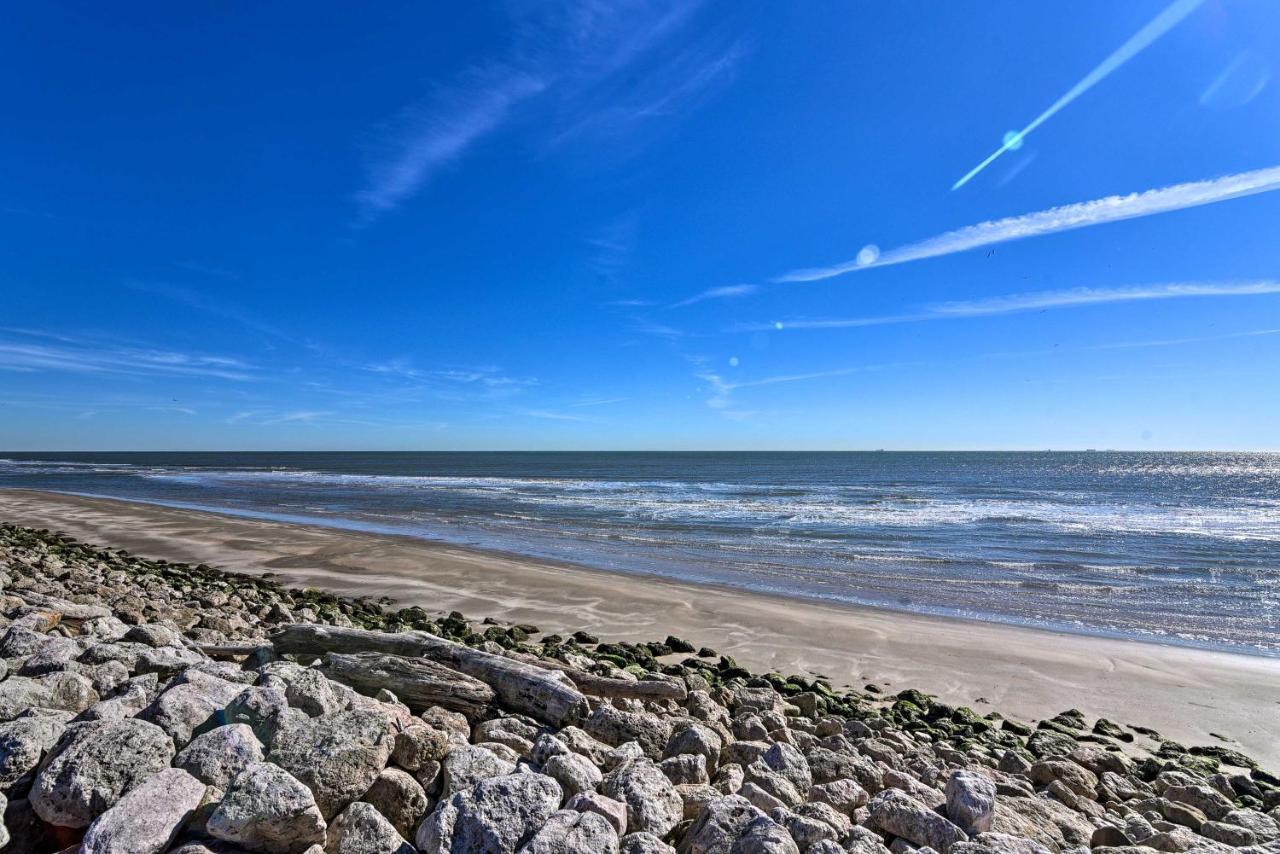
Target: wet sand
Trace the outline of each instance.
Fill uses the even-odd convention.
[[[891,692],[912,686],[984,713],[991,710],[1032,721],[1072,707],[1122,723],[1146,725],[1185,744],[1225,744],[1242,750],[1272,769],[1280,767],[1280,660],[830,604],[580,567],[402,537],[291,524],[130,502],[21,490],[0,490],[0,521],[59,530],[83,541],[127,549],[138,554],[252,573],[275,572],[286,585],[319,587],[347,595],[389,596],[400,604],[537,625],[544,631],[588,630],[610,640],[661,640],[670,633],[730,655],[750,669],[825,675],[838,685],[859,686],[871,681]]]

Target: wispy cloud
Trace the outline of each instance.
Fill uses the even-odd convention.
[[[520,106],[538,97],[538,137],[552,145],[592,128],[614,129],[672,113],[727,79],[746,49],[736,38],[698,36],[676,39],[703,3],[666,0],[582,0],[564,5],[512,4],[514,43],[510,50],[443,86],[423,102],[407,110],[378,133],[377,149],[367,167],[367,179],[356,195],[362,225],[411,198],[443,168],[461,159],[473,146],[507,126]],[[647,63],[645,74],[634,73],[641,62]]]
[[[657,323],[644,319],[637,319],[633,324],[632,328],[635,332],[653,337],[669,340],[677,340],[690,337],[690,333],[665,324]]]
[[[702,372],[695,375],[712,387],[713,394],[707,401],[708,406],[722,410],[727,409],[733,405],[731,394],[737,390],[791,383],[834,378],[904,366],[913,363],[893,363],[864,365],[798,373],[769,376],[752,380],[732,381],[715,372]]]
[[[653,73],[637,80],[629,79],[615,87],[603,87],[578,112],[579,118],[553,136],[552,144],[560,144],[584,134],[618,135],[653,120],[685,112],[707,94],[731,82],[737,67],[748,51],[742,41],[733,41],[726,45],[698,44],[656,66]]]
[[[576,422],[592,422],[598,420],[590,417],[574,414],[545,409],[525,409],[518,412],[522,415],[539,419]]]
[[[419,382],[426,382],[455,385],[476,385],[492,389],[537,386],[537,378],[530,377],[510,376],[495,366],[469,367],[465,368],[451,367],[425,369],[417,368],[407,359],[397,359],[368,365],[365,369],[376,374],[388,375]]]
[[[608,398],[597,398],[584,400],[568,404],[572,408],[580,408],[610,405],[626,401],[629,398],[623,397],[612,397]]]
[[[442,168],[458,159],[475,143],[500,127],[517,104],[546,89],[547,81],[523,70],[499,69],[474,73],[475,79],[455,89],[438,93],[434,103],[406,111],[397,121],[398,129],[391,133],[385,145],[388,150],[370,163],[367,183],[356,196],[364,221],[397,206],[414,193]]]
[[[586,240],[590,250],[589,265],[604,283],[610,285],[617,285],[637,246],[639,227],[639,212],[631,211],[610,222]]]
[[[1263,169],[1124,195],[1111,196],[1013,217],[979,223],[918,242],[882,252],[872,246],[864,247],[853,260],[829,266],[794,270],[776,278],[776,282],[803,282],[824,280],[852,272],[963,252],[991,245],[1215,203],[1280,189],[1280,165]]]
[[[55,342],[8,339],[0,339],[0,369],[22,372],[59,372],[145,376],[176,376],[213,378],[241,381],[254,379],[253,367],[239,359],[213,355],[182,353],[163,350],[75,341],[63,336],[49,336]],[[29,338],[39,333],[28,333]]]
[[[981,299],[933,303],[916,312],[837,319],[801,319],[740,326],[736,331],[855,328],[997,315],[1099,304],[1204,297],[1238,297],[1280,293],[1280,281],[1263,280],[1238,283],[1190,282],[1114,288],[1086,288],[1007,295]]]
[[[208,277],[230,281],[238,281],[242,278],[240,274],[231,270],[189,261],[177,261],[174,265],[184,270]]]
[[[1094,86],[1102,81],[1166,33],[1199,7],[1204,0],[1174,0],[1158,14],[1031,122],[1019,131],[1007,134],[999,148],[957,181],[952,187],[953,191],[962,187],[1007,151],[1019,149],[1028,135]]]
[[[149,282],[130,280],[125,283],[130,289],[160,297],[216,317],[227,319],[268,336],[288,342],[297,343],[292,335],[238,307],[218,299],[206,293],[166,282]],[[204,275],[217,275],[209,269],[199,271]],[[219,270],[222,276],[234,276],[235,274]],[[179,265],[195,270],[191,265]]]
[[[707,400],[707,405],[723,412],[731,411],[736,404],[731,395],[740,390],[801,382],[817,381],[883,371],[939,365],[940,360],[926,359],[864,364],[812,371],[773,375],[751,380],[732,381],[713,371],[701,370],[694,376],[711,386],[712,395]],[[1070,347],[1055,347],[1046,349],[979,353],[948,357],[946,364],[952,365],[958,362],[977,362],[995,359],[1024,359],[1047,356],[1059,357],[1069,353],[1084,353],[1117,350],[1177,347],[1186,345],[1275,336],[1280,335],[1280,329],[1268,328],[1192,337],[1121,341]]]
[[[711,288],[675,303],[670,307],[675,308],[688,306],[709,300],[725,299],[741,297],[754,293],[760,289],[757,285],[747,284],[734,285]]]
[[[265,410],[247,410],[236,412],[224,420],[229,424],[250,424],[262,426],[269,426],[291,424],[314,424],[335,415],[334,411],[324,410],[297,410],[287,411]],[[342,420],[341,423],[358,423]]]

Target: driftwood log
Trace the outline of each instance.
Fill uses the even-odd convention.
[[[432,706],[438,706],[474,717],[478,716],[495,700],[495,691],[486,683],[424,658],[414,658],[370,652],[360,653],[332,653],[325,654],[322,669],[326,676],[364,693],[373,694],[383,688],[390,690],[414,712],[420,712]]]
[[[553,659],[539,659],[529,654],[507,651],[504,656],[537,666],[562,672],[586,695],[612,699],[623,698],[646,700],[674,700],[683,704],[689,694],[684,683],[676,680],[624,680],[594,674]]]
[[[234,658],[252,655],[262,648],[271,649],[271,644],[260,641],[252,641],[248,642],[231,642],[216,644],[196,644],[195,648],[212,658]]]
[[[275,653],[323,656],[327,653],[373,652],[409,658],[423,657],[484,682],[494,690],[498,701],[509,709],[527,714],[543,723],[560,726],[576,723],[589,711],[586,699],[561,673],[468,647],[424,632],[415,631],[391,633],[351,628],[310,624],[293,624],[285,626],[270,638]]]

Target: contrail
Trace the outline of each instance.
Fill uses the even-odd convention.
[[[803,282],[823,280],[857,271],[957,253],[995,244],[1174,211],[1280,190],[1280,165],[1262,169],[1123,195],[1111,196],[1002,219],[982,222],[903,246],[882,251],[872,246],[864,247],[854,259],[826,267],[794,270],[774,278],[774,282]]]
[[[951,186],[953,191],[962,187],[1005,152],[1019,148],[1026,136],[1081,95],[1108,76],[1171,29],[1201,5],[1204,0],[1175,0],[1161,12],[1022,130],[1007,135],[999,148]]]

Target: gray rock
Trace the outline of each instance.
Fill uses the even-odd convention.
[[[332,684],[320,671],[309,668],[301,668],[288,683],[286,698],[291,707],[296,708],[313,717],[337,713],[342,710],[342,704],[333,689]]]
[[[1162,794],[1169,800],[1188,804],[1203,813],[1209,819],[1217,821],[1222,819],[1235,808],[1234,804],[1221,793],[1209,786],[1196,784],[1198,785],[1173,786],[1166,788]]]
[[[363,802],[353,802],[335,817],[327,832],[327,841],[324,848],[325,854],[414,854],[414,849],[381,813],[370,804]]]
[[[608,821],[615,831],[620,837],[626,833],[627,827],[627,812],[626,805],[620,802],[596,792],[582,792],[570,798],[566,804],[566,808],[583,812],[592,812],[601,816]]]
[[[901,837],[918,846],[928,846],[943,854],[948,854],[951,845],[968,839],[963,830],[928,808],[918,800],[897,789],[886,789],[872,798],[868,805],[872,821],[881,829],[896,836]]]
[[[551,757],[543,765],[542,772],[558,781],[568,797],[583,792],[594,791],[599,785],[602,779],[602,775],[598,768],[583,756],[571,753]]]
[[[641,832],[635,832],[622,837],[619,850],[621,854],[676,854],[676,850],[651,833]]]
[[[1090,848],[1105,847],[1125,847],[1134,845],[1134,840],[1122,829],[1112,825],[1103,825],[1095,830],[1090,838],[1089,844]]]
[[[788,805],[780,799],[761,787],[754,781],[747,781],[739,788],[738,794],[764,813],[772,813],[778,810],[786,810]]]
[[[851,819],[826,803],[812,802],[803,805],[796,810],[796,814],[819,821],[828,826],[835,832],[836,838],[845,838],[852,830],[854,825]]]
[[[633,831],[650,832],[660,837],[665,836],[683,817],[683,801],[657,765],[648,759],[637,759],[623,765],[607,774],[603,779],[600,790],[606,796],[626,804],[628,813],[628,828]]]
[[[178,639],[178,633],[166,626],[154,623],[137,625],[130,627],[123,636],[123,640],[141,644],[154,648],[175,645]]]
[[[1243,827],[1249,830],[1262,842],[1268,842],[1280,838],[1280,821],[1272,816],[1253,809],[1235,809],[1222,817],[1221,821]]]
[[[700,754],[682,754],[662,760],[658,765],[666,776],[675,784],[707,784],[709,780],[706,763],[706,758]]]
[[[179,647],[165,646],[145,650],[139,654],[134,669],[137,674],[155,673],[162,679],[170,678],[191,666],[207,661],[199,652]]]
[[[396,732],[392,756],[392,762],[410,772],[417,772],[428,762],[441,762],[449,752],[448,736],[445,731],[425,725],[414,725]]]
[[[382,770],[360,800],[373,806],[385,817],[402,837],[410,838],[431,804],[422,786],[407,772],[398,768],[389,767]]]
[[[14,625],[8,627],[0,637],[0,658],[18,658],[34,655],[49,638],[48,635],[20,625]]]
[[[185,746],[195,734],[216,726],[225,721],[221,711],[243,690],[243,686],[194,670],[187,670],[149,706],[141,713],[141,717],[154,723],[170,735],[179,749]]]
[[[167,849],[186,821],[200,804],[205,794],[206,785],[179,768],[168,768],[155,773],[130,791],[90,825],[84,838],[80,854],[159,854]]]
[[[1048,785],[1058,780],[1075,794],[1092,799],[1096,797],[1097,776],[1081,765],[1065,759],[1051,759],[1041,761],[1031,766],[1027,774],[1033,782],[1040,785]]]
[[[1096,776],[1101,777],[1104,773],[1109,772],[1123,775],[1128,773],[1127,763],[1120,754],[1095,745],[1081,745],[1069,754],[1069,759],[1086,768]]]
[[[583,729],[590,735],[606,744],[616,747],[632,741],[639,744],[645,756],[654,759],[660,758],[670,738],[672,726],[668,720],[649,713],[621,711],[610,705],[601,705],[592,712],[583,724]]]
[[[1054,851],[1074,846],[1087,845],[1094,829],[1093,825],[1080,814],[1050,798],[1038,797],[1001,797],[997,800],[992,832],[1028,838]]]
[[[20,798],[7,801],[0,826],[4,826],[11,842],[4,850],[6,854],[43,854],[59,850],[62,842],[69,835],[66,829],[52,826],[40,819],[35,813],[28,799]]]
[[[664,759],[687,754],[701,755],[705,758],[707,769],[712,772],[718,767],[721,752],[723,748],[723,739],[715,730],[702,724],[694,724],[685,727],[673,735],[668,742],[663,754]]]
[[[787,807],[795,807],[804,801],[804,797],[789,778],[771,770],[762,762],[754,762],[745,769],[746,785],[750,784],[762,790]]]
[[[173,763],[174,767],[183,768],[204,783],[225,791],[233,779],[249,765],[263,761],[264,756],[262,747],[249,726],[245,724],[228,724],[211,730],[197,737],[178,753]]]
[[[393,737],[386,716],[370,712],[355,710],[319,718],[306,718],[296,726],[286,726],[277,731],[268,759],[283,768],[310,788],[323,815],[328,819],[365,793],[386,765],[393,745]]]
[[[254,686],[243,690],[227,704],[224,716],[226,723],[242,723],[250,726],[258,740],[269,748],[289,709],[284,690],[266,686]]]
[[[770,770],[788,780],[802,797],[806,795],[812,785],[813,780],[807,759],[801,752],[791,745],[778,741],[772,745],[760,759]]]
[[[971,842],[959,843],[952,847],[952,854],[1052,854],[1049,849],[1029,839],[998,833],[990,832],[977,835]]]
[[[1029,770],[1032,764],[1025,757],[1013,750],[1006,750],[1001,756],[997,766],[1001,771],[1011,774],[1026,774]]]
[[[78,713],[88,708],[99,700],[91,679],[81,674],[67,671],[60,671],[36,677],[10,676],[0,683],[0,721],[12,720],[28,709],[35,707],[68,711]]]
[[[739,791],[745,780],[745,772],[741,765],[734,763],[725,763],[719,767],[711,784],[723,794],[734,794]]]
[[[1214,841],[1235,847],[1251,846],[1257,843],[1258,839],[1253,832],[1246,828],[1241,826],[1224,822],[1207,821],[1199,827],[1199,833],[1203,836]]]
[[[718,800],[725,795],[710,784],[680,784],[675,787],[682,801],[682,815],[684,821],[691,821],[697,818],[708,803]]]
[[[17,719],[0,725],[0,788],[7,790],[21,779],[35,770],[47,751],[53,748],[67,725],[57,717],[44,715],[34,715]]]
[[[1198,831],[1203,824],[1208,820],[1204,813],[1187,803],[1162,799],[1158,802],[1160,812],[1167,821]]]
[[[249,766],[237,776],[208,820],[207,830],[214,838],[242,845],[246,848],[271,854],[299,854],[313,844],[322,844],[326,837],[326,824],[309,789],[285,770],[273,764],[264,762]]]
[[[837,843],[830,840],[823,840],[818,842],[806,850],[805,854],[845,854],[845,850]]]
[[[728,854],[733,844],[753,821],[765,814],[741,796],[729,795],[707,804],[686,833],[681,846],[681,854]]]
[[[840,779],[825,783],[815,784],[810,791],[810,797],[812,801],[828,804],[842,814],[848,816],[852,816],[855,810],[868,802],[869,796],[865,789],[852,779]]]
[[[481,780],[511,774],[515,769],[515,764],[500,758],[486,748],[466,744],[453,748],[442,762],[442,799],[447,798],[458,792],[468,790]]]
[[[784,827],[791,838],[800,849],[807,851],[814,845],[824,841],[835,841],[839,835],[834,827],[815,817],[796,813],[780,814],[770,817],[777,823]]]
[[[68,663],[80,655],[82,650],[79,644],[72,638],[54,635],[45,637],[45,641],[30,655],[24,660],[16,675],[33,677],[68,669]]]
[[[592,812],[581,812],[574,810],[561,810],[552,814],[527,843],[518,850],[523,854],[617,854],[619,847],[619,838],[615,830],[605,818]]]
[[[952,773],[948,779],[945,792],[947,818],[971,836],[990,831],[994,820],[996,793],[995,784],[988,778],[976,772],[959,770]]]
[[[33,810],[45,821],[55,825],[74,828],[85,827],[116,803],[127,792],[151,774],[169,766],[174,753],[172,739],[155,725],[135,718],[116,721],[97,721],[73,724],[68,727],[39,769],[30,794]]]
[[[787,830],[766,816],[761,816],[749,824],[743,834],[737,839],[729,850],[729,854],[800,854],[800,849]]]
[[[455,793],[424,820],[416,835],[416,846],[427,854],[513,854],[558,810],[563,794],[558,783],[544,775],[530,773],[505,775],[481,780],[468,790]]]

